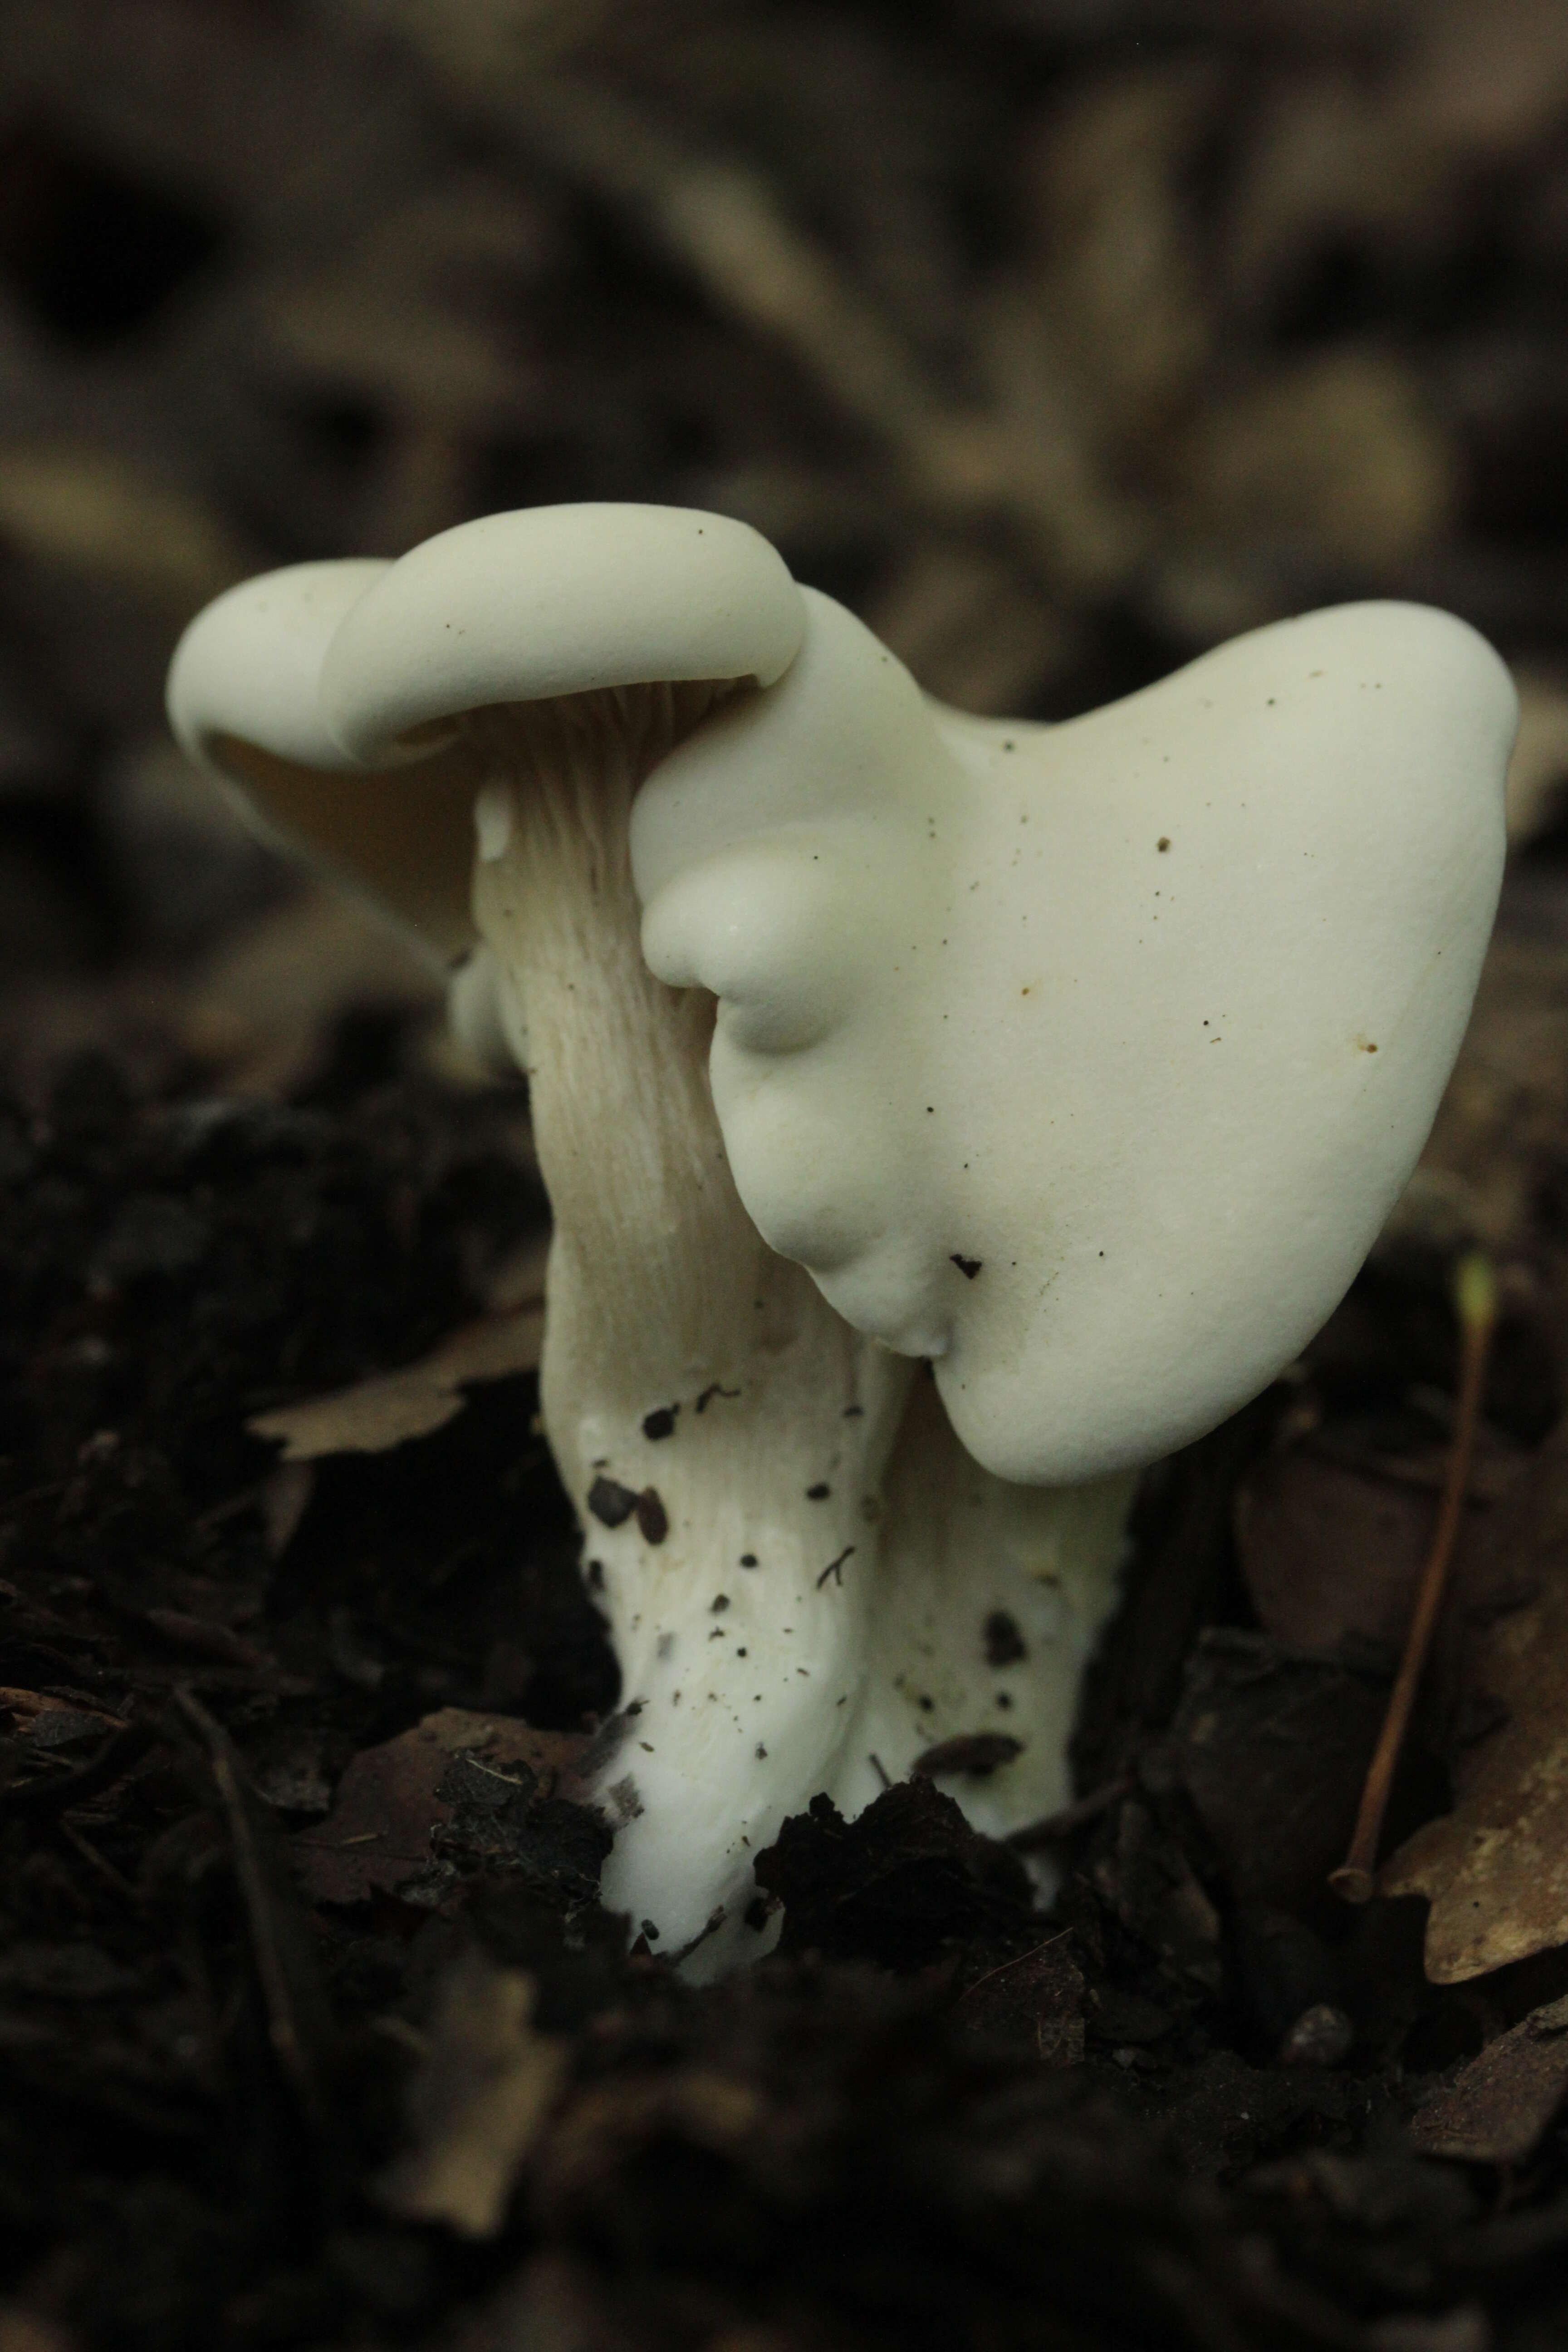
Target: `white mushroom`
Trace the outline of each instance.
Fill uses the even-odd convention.
[[[475,1043],[526,1063],[539,1158],[554,1211],[542,1410],[623,1670],[622,1708],[605,1736],[602,1793],[621,1825],[605,1891],[675,1949],[726,1914],[696,1965],[761,1947],[742,1926],[752,1853],[819,1789],[856,1809],[934,1742],[976,1730],[1011,1733],[1018,1759],[961,1796],[974,1818],[1001,1830],[1061,1801],[1076,1680],[1110,1597],[1130,1470],[1213,1423],[1286,1362],[1342,1292],[1418,1151],[1463,1026],[1497,892],[1511,694],[1496,657],[1459,623],[1402,605],[1351,607],[1258,633],[1127,702],[1056,730],[973,722],[927,702],[887,651],[740,524],[668,509],[587,506],[496,517],[445,533],[393,565],[307,565],[237,589],[193,623],[174,664],[169,705],[181,741],[284,833],[382,898],[458,974],[453,1013]],[[950,1421],[912,1371],[930,1358]]]

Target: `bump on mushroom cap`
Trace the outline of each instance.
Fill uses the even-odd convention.
[[[805,627],[801,594],[778,552],[749,526],[722,516],[654,505],[607,502],[562,505],[493,515],[459,525],[421,544],[389,568],[344,617],[321,664],[320,703],[335,740],[359,761],[383,762],[400,736],[468,709],[649,682],[753,677],[766,687],[794,660]]]

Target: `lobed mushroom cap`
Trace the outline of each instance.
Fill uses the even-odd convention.
[[[970,720],[939,709],[849,614],[810,592],[807,643],[780,686],[714,720],[654,772],[633,810],[634,873],[645,902],[644,953],[661,978],[716,992],[712,1093],[741,1198],[768,1242],[805,1265],[845,1319],[905,1352],[930,1356],[955,1432],[984,1467],[1011,1481],[1068,1483],[1147,1462],[1199,1434],[1262,1388],[1318,1329],[1351,1281],[1419,1153],[1462,1036],[1495,908],[1503,854],[1502,784],[1517,710],[1508,672],[1477,634],[1449,615],[1399,603],[1338,607],[1251,633],[1128,699],[1054,729]]]

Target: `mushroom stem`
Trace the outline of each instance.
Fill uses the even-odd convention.
[[[713,1000],[657,981],[644,963],[626,842],[631,799],[645,774],[705,713],[721,689],[706,685],[618,689],[477,713],[463,723],[490,780],[479,791],[475,918],[505,977],[502,1018],[525,1035],[536,1149],[555,1218],[541,1387],[544,1429],[584,1530],[589,1583],[607,1614],[623,1675],[621,1709],[605,1732],[600,1790],[622,1831],[605,1876],[606,1897],[677,1948],[723,1906],[728,1925],[702,1948],[702,1966],[719,1966],[739,1942],[752,1856],[787,1812],[824,1784],[859,1695],[877,1559],[880,1486],[912,1368],[842,1321],[800,1267],[770,1251],[739,1202],[706,1077]]]
[[[879,1793],[879,1769],[898,1778],[912,1767],[932,1774],[978,1829],[998,1838],[1065,1806],[1072,1795],[1068,1749],[1083,1675],[1115,1598],[1133,1480],[1128,1473],[1070,1487],[1030,1487],[996,1479],[959,1446],[928,1370],[921,1368],[910,1397],[886,1475],[882,1555],[865,1679],[829,1792],[847,1815],[858,1813]],[[1000,1770],[992,1762],[996,1737],[1017,1747]]]

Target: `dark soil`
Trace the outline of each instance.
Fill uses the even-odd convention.
[[[539,1196],[503,1143],[512,1105],[390,1076],[345,1049],[305,1101],[266,1107],[205,1098],[197,1079],[149,1099],[101,1056],[63,1068],[42,1114],[5,1111],[2,1703],[11,1708],[0,1816],[0,2234],[13,2308],[89,2347],[323,2346],[878,2347],[1401,2346],[1527,2352],[1568,2332],[1568,2165],[1560,2134],[1510,2171],[1415,2155],[1405,2122],[1436,2078],[1568,1983],[1554,1955],[1450,1993],[1423,1980],[1419,1902],[1342,1910],[1323,1893],[1380,1712],[1387,1667],[1288,1652],[1251,1622],[1228,1534],[1232,1492],[1287,1409],[1279,1392],[1166,1467],[1144,1496],[1131,1591],[1089,1694],[1081,1742],[1087,1821],[1056,1845],[1066,1884],[1045,1915],[1018,1853],[979,1838],[928,1779],[898,1785],[848,1826],[820,1799],[758,1865],[784,1917],[777,1957],[711,1990],[692,1990],[596,1907],[605,1832],[569,1796],[570,1738],[497,1765],[496,1725],[580,1733],[615,1702],[615,1668],[574,1570],[574,1538],[521,1379],[483,1387],[446,1430],[391,1452],[279,1471],[245,1417],[413,1357],[474,1309],[487,1269],[539,1218]],[[533,1986],[531,2021],[506,2047],[548,2052],[553,2091],[500,2159],[500,2226],[487,2237],[407,2214],[409,2151],[492,2126],[429,2118],[429,2037],[450,2089],[442,1989],[479,1967],[483,1983]],[[345,1768],[446,1708],[486,1722],[426,1778],[427,1866],[353,1902],[307,1902],[308,1856]],[[1320,1402],[1344,1420],[1407,1390],[1443,1312],[1433,1268],[1364,1281],[1360,1370],[1325,1342]],[[1417,1756],[1401,1801],[1409,1820],[1444,1802],[1439,1768]]]

